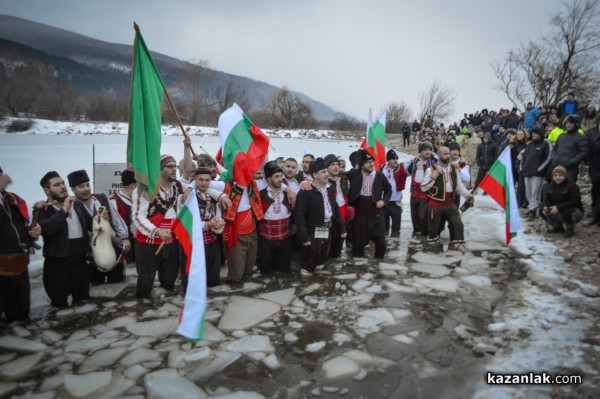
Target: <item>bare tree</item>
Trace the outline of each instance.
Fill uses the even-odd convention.
[[[209,96],[207,83],[209,77],[212,72],[208,67],[208,62],[203,60],[193,59],[185,63],[182,72],[176,81],[176,85],[180,94],[179,96],[185,98],[185,109],[178,108],[178,112],[185,115],[189,124],[197,125],[201,123],[203,114],[205,122],[207,118],[206,114],[207,100]]]
[[[434,122],[448,118],[454,111],[454,102],[457,96],[457,95],[454,89],[450,87],[444,87],[441,82],[435,80],[430,87],[423,92],[419,97],[420,105],[420,110],[419,119],[422,121],[429,119]]]
[[[24,57],[18,54],[13,54],[11,48],[6,48],[3,53],[0,62],[1,73],[3,82],[0,88],[0,94],[5,110],[13,116],[18,116],[21,114],[29,115],[35,113],[41,100],[40,93],[43,93],[46,85],[52,83],[52,75],[47,66],[32,57]]]
[[[404,123],[408,123],[412,117],[412,112],[406,103],[401,101],[399,102],[390,102],[386,107],[387,111],[386,126],[386,132],[391,133],[400,133]]]
[[[302,127],[312,127],[314,124],[313,111],[309,105],[300,100],[300,98],[289,90],[286,86],[284,86],[273,94],[263,107],[265,112],[270,114],[272,119],[273,127],[293,128]]]
[[[523,43],[516,49],[511,49],[502,61],[496,61],[491,65],[498,82],[495,88],[505,93],[514,106],[523,107],[530,101],[540,105],[556,104],[564,98],[567,92],[575,90],[580,97],[589,99],[598,93],[600,86],[600,77],[598,65],[600,58],[600,0],[574,0],[563,3],[562,9],[552,16],[550,23],[553,30],[543,38]]]
[[[214,118],[215,124],[218,120],[219,116],[235,102],[246,112],[250,112],[251,104],[247,97],[245,89],[237,84],[236,83],[234,77],[230,75],[226,82],[216,87],[211,94],[210,99],[210,104],[213,108],[214,112]]]

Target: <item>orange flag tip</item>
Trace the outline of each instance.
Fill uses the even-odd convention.
[[[140,28],[138,24],[134,21],[134,30],[139,33],[140,33]]]

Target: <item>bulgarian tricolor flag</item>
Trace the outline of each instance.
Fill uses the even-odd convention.
[[[506,219],[506,243],[509,244],[512,238],[517,235],[517,231],[521,229],[512,171],[512,165],[510,148],[506,147],[484,178],[482,180],[479,187],[489,194],[505,211]]]
[[[385,109],[374,124],[372,121],[372,112],[370,108],[367,129],[367,134],[360,147],[365,149],[374,157],[376,168],[377,168],[381,165],[386,163],[385,136],[385,129],[387,113]]]
[[[195,188],[187,199],[174,222],[171,229],[181,244],[187,257],[186,272],[188,279],[188,284],[182,311],[177,332],[195,343],[203,338],[204,330],[205,314],[207,299],[207,288],[205,258],[205,252],[202,226]]]
[[[269,146],[269,137],[264,134],[258,126],[254,125],[248,117],[236,103],[235,103],[220,115],[218,123],[219,133],[221,144],[221,157],[217,155],[217,159],[222,158],[221,164],[228,170],[221,173],[221,180],[227,182],[233,181],[246,188],[252,180],[252,176],[260,169],[267,154]]]
[[[129,125],[127,147],[127,168],[134,172],[136,181],[143,191],[147,192],[150,198],[154,197],[159,189],[160,162],[162,102],[165,91],[164,85],[160,75],[152,59],[141,34],[138,26],[134,24],[136,32],[134,43],[134,50],[131,89]]]

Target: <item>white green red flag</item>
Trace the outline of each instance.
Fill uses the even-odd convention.
[[[197,196],[194,190],[188,197],[173,224],[171,229],[181,244],[187,257],[186,272],[188,279],[188,284],[177,331],[181,335],[194,342],[198,341],[203,338],[204,330],[205,314],[207,299],[207,289],[204,242],[202,228],[202,222],[200,217]]]
[[[486,192],[505,210],[506,222],[506,243],[509,244],[512,238],[516,236],[521,227],[515,190],[512,169],[512,164],[510,148],[508,146],[500,155],[478,186]]]
[[[220,158],[218,154],[217,159],[222,158],[221,164],[228,170],[221,173],[221,180],[227,182],[233,181],[242,186],[247,187],[252,180],[252,176],[260,169],[267,154],[269,147],[269,137],[264,134],[258,126],[254,125],[248,117],[237,104],[234,104],[220,115],[218,123],[219,133],[221,143]]]
[[[376,167],[386,163],[385,134],[385,129],[387,113],[385,109],[374,124],[372,121],[372,112],[370,108],[366,136],[360,147],[366,149],[374,158]]]

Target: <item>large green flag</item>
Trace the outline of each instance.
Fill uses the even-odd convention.
[[[131,89],[129,128],[128,133],[127,159],[128,169],[134,171],[136,180],[141,188],[148,193],[152,199],[159,189],[161,135],[161,107],[164,91],[164,85],[157,69],[152,59],[137,25],[135,25],[136,32],[134,44],[134,54]]]

